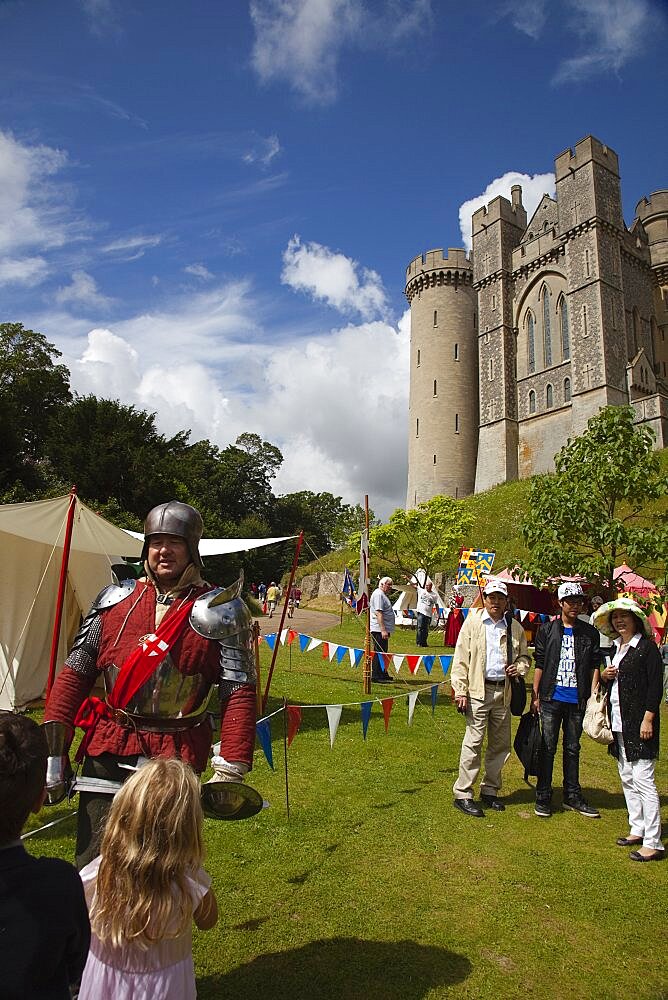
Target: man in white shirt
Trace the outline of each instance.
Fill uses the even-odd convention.
[[[393,586],[393,580],[389,577],[384,577],[379,580],[378,586],[373,592],[370,599],[370,627],[374,650],[379,653],[388,653],[389,638],[395,628],[395,616],[393,608],[388,596]],[[381,665],[381,658],[374,654],[372,670],[372,681],[376,683],[392,683],[392,679]]]
[[[424,574],[422,586],[416,574],[411,578],[406,578],[408,582],[415,586],[417,595],[417,605],[416,610],[417,618],[416,645],[420,647],[428,647],[428,631],[434,608],[438,607],[438,598],[434,591],[432,581]]]
[[[526,638],[519,623],[506,613],[508,608],[507,586],[503,581],[489,579],[483,591],[484,609],[469,612],[460,632],[453,657],[451,680],[457,710],[466,716],[466,729],[461,750],[458,776],[453,788],[455,807],[469,816],[484,817],[483,807],[474,801],[474,787],[481,769],[483,741],[487,733],[487,746],[481,790],[481,804],[497,812],[506,809],[498,796],[501,786],[501,771],[510,754],[511,742],[510,709],[510,678],[519,675],[524,677],[530,663]],[[508,643],[508,627],[511,631]]]

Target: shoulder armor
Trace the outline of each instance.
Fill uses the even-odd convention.
[[[108,609],[124,600],[133,593],[137,585],[137,581],[133,579],[127,579],[116,585],[110,585],[104,588],[97,596],[92,604],[91,611],[97,612]]]
[[[252,620],[249,609],[239,595],[241,590],[242,578],[226,588],[216,588],[204,594],[195,601],[190,617],[190,624],[194,631],[205,638],[222,640],[249,628]]]

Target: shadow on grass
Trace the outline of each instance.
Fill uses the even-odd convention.
[[[198,997],[202,1000],[231,996],[238,1000],[250,1000],[269,995],[275,1000],[296,1000],[320,998],[335,1000],[418,1000],[437,987],[456,984],[466,979],[473,967],[465,956],[438,947],[421,945],[413,941],[369,941],[352,938],[335,938],[312,942],[295,950],[261,955],[222,976],[209,976],[198,980]]]

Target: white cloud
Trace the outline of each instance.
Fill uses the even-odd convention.
[[[188,265],[184,268],[184,272],[205,281],[211,281],[214,277],[213,273],[202,263],[195,263]]]
[[[62,151],[48,146],[23,144],[10,133],[0,131],[0,256],[30,247],[49,248],[63,245],[68,238],[67,207],[65,195],[50,184],[50,179],[67,165],[67,155]]]
[[[537,39],[544,28],[547,17],[548,0],[507,0],[502,4],[499,12],[500,16],[508,16],[516,29],[532,38]]]
[[[91,32],[95,35],[101,37],[109,35],[118,35],[121,31],[116,6],[113,0],[80,0],[81,6],[88,19]]]
[[[120,260],[131,261],[142,258],[147,250],[158,246],[163,242],[164,238],[162,234],[150,234],[144,235],[140,234],[135,236],[120,237],[101,247],[101,252],[116,255]]]
[[[25,258],[5,259],[0,258],[0,285],[19,284],[33,286],[41,283],[48,273],[48,265],[42,257],[29,257]]]
[[[346,48],[385,48],[399,45],[408,35],[428,29],[431,15],[431,0],[385,0],[371,10],[360,0],[251,0],[250,11],[255,33],[252,61],[259,78],[264,82],[285,80],[307,103],[326,105],[337,98],[339,61]]]
[[[655,33],[662,19],[658,9],[650,0],[568,0],[573,13],[572,24],[574,32],[581,38],[583,51],[575,56],[563,60],[554,78],[555,83],[576,82],[600,73],[619,71],[630,60],[641,54],[644,42]]]
[[[497,196],[502,195],[510,200],[512,185],[519,184],[522,188],[522,199],[529,221],[545,192],[554,198],[555,192],[555,175],[551,173],[530,175],[511,171],[491,181],[482,193],[468,200],[461,205],[459,211],[459,219],[462,238],[466,249],[470,250],[472,245],[471,230],[471,219],[474,212]]]
[[[352,324],[288,341],[277,341],[255,325],[263,304],[254,299],[249,285],[217,285],[195,297],[190,291],[170,300],[161,313],[138,315],[108,329],[94,328],[82,336],[82,323],[74,317],[71,336],[67,316],[59,316],[60,338],[41,319],[39,325],[62,351],[72,374],[72,387],[79,392],[114,398],[156,413],[159,427],[165,435],[191,428],[193,440],[207,438],[220,446],[233,442],[242,431],[254,431],[281,448],[285,461],[276,483],[276,491],[287,492],[302,489],[327,490],[359,503],[367,492],[374,510],[384,515],[405,502],[409,323],[407,312],[397,328],[380,321]]]
[[[273,159],[281,152],[281,146],[278,137],[274,134],[265,138],[254,134],[242,157],[243,162],[249,165],[257,163],[264,167],[268,167]]]
[[[299,236],[295,235],[289,242],[283,256],[283,268],[280,281],[296,290],[308,293],[316,300],[321,300],[344,314],[358,313],[364,320],[386,315],[387,309],[386,295],[380,277],[375,271],[361,267],[356,261],[315,242],[302,243]]]
[[[55,294],[55,301],[59,304],[72,303],[101,308],[106,308],[112,303],[113,299],[100,293],[94,278],[83,270],[77,270],[72,273],[72,280],[70,284],[59,288]]]

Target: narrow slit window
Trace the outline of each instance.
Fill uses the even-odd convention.
[[[434,380],[433,383],[433,396],[436,397],[437,395],[437,380]]]
[[[564,401],[568,403],[571,399],[571,383],[570,378],[564,378]]]
[[[492,381],[494,380],[494,361],[491,357],[489,360],[489,380]]]
[[[416,437],[419,437],[419,418],[416,418]]]
[[[459,433],[460,428],[459,423],[459,415],[457,412],[455,415],[455,433]]]
[[[420,366],[421,360],[421,354],[420,349],[417,349],[417,366]]]
[[[529,413],[533,415],[536,411],[536,395],[534,390],[529,391]]]
[[[454,345],[454,360],[457,361],[459,360],[459,346],[457,342]]]
[[[433,326],[436,327],[438,326],[438,315],[437,310],[434,310],[433,317]]]
[[[546,408],[552,408],[553,404],[553,386],[549,382],[546,388]]]

